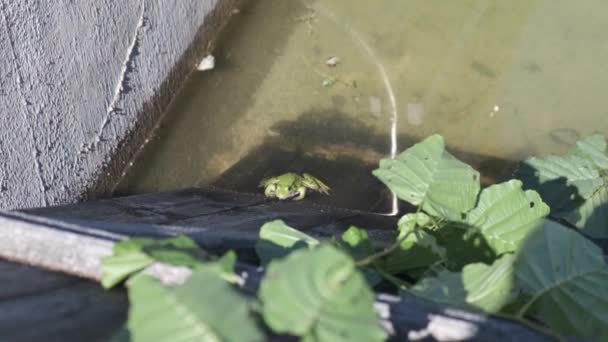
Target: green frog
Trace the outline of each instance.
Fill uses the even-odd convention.
[[[265,179],[261,181],[259,186],[265,188],[264,193],[266,197],[273,198],[277,198],[281,200],[289,199],[298,200],[303,200],[308,189],[328,195],[331,188],[312,175],[305,173],[301,175],[294,173],[286,173],[279,176]]]

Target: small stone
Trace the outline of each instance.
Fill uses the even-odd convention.
[[[339,58],[334,56],[327,59],[325,63],[326,63],[326,65],[330,67],[334,67],[338,65],[340,63],[340,59]]]
[[[205,71],[214,69],[215,65],[215,59],[213,55],[207,55],[207,56],[203,58],[199,64],[197,66],[197,70],[200,71]]]
[[[336,81],[335,80],[335,79],[328,78],[323,80],[322,85],[324,87],[330,87],[334,85]]]

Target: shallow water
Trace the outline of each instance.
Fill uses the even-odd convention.
[[[210,184],[237,191],[256,192],[259,179],[288,171],[311,173],[327,182],[334,189],[331,197],[312,194],[308,200],[344,207],[384,212],[390,209],[390,197],[370,173],[380,158],[404,149],[434,132],[442,134],[452,151],[481,171],[487,184],[508,177],[515,161],[533,155],[564,152],[578,137],[594,132],[608,133],[604,96],[608,82],[608,39],[604,29],[608,14],[608,2],[593,0],[578,2],[562,0],[517,0],[502,2],[487,0],[442,1],[438,0],[320,0],[316,1],[254,0],[236,16],[215,52],[216,69],[195,73],[173,104],[168,114],[118,187],[117,194],[170,190]],[[325,64],[331,56],[340,59],[334,67]]]

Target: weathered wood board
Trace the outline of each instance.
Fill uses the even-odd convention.
[[[24,213],[0,213],[0,229],[19,231],[19,229],[38,229],[42,233],[70,234],[70,238],[56,239],[57,248],[48,254],[49,259],[57,259],[73,242],[75,235],[86,238],[92,249],[106,249],[100,255],[109,253],[109,243],[122,236],[167,236],[187,233],[204,246],[218,250],[234,247],[246,254],[250,253],[261,223],[278,218],[319,238],[328,238],[339,234],[354,223],[372,230],[370,236],[381,244],[386,243],[391,237],[397,218],[316,205],[310,202],[282,202],[268,201],[260,196],[239,194],[209,189],[193,189],[177,192],[124,197],[69,206],[29,210]],[[7,306],[0,315],[0,340],[21,341],[41,340],[74,341],[83,340],[84,328],[88,329],[85,340],[102,340],[117,329],[125,319],[127,304],[123,291],[106,292],[99,286],[89,281],[5,262],[2,275],[11,274],[16,286],[0,289],[0,308]],[[400,298],[388,295],[378,295],[375,308],[387,322],[391,323],[395,340],[406,340],[424,336],[428,339],[447,339],[439,335],[461,332],[471,340],[516,341],[550,341],[550,337],[513,322],[440,306],[415,297]],[[246,289],[255,290],[259,274],[255,267],[243,264],[250,274]],[[98,270],[91,270],[90,274],[72,269],[65,271],[96,279],[99,275]],[[92,263],[85,260],[96,253],[82,253],[82,261],[71,256],[70,263]],[[29,252],[21,251],[20,261],[32,257]],[[36,254],[36,249],[45,244],[31,245],[32,254]],[[26,329],[38,322],[49,323],[36,325],[36,329]],[[21,270],[20,274],[6,273]],[[10,233],[5,233],[4,238],[10,237]]]

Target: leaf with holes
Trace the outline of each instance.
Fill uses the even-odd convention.
[[[552,221],[546,221],[543,225],[529,237],[522,249],[515,265],[516,278],[519,285],[532,298],[522,312],[545,323],[557,331],[566,334],[574,334],[595,339],[601,336],[608,336],[608,268],[601,249],[575,231]]]
[[[452,270],[460,270],[464,265],[475,262],[492,263],[495,258],[501,254],[516,251],[528,234],[541,223],[543,218],[549,213],[549,207],[543,202],[535,191],[529,190],[525,191],[521,189],[522,183],[518,179],[493,185],[482,191],[476,208],[470,211],[461,222],[450,222],[436,233],[441,245],[447,249],[448,267]]]
[[[283,259],[274,261],[269,264],[266,275],[262,281],[259,293],[264,321],[273,331],[302,337],[306,340],[325,341],[383,341],[386,335],[381,327],[373,307],[374,296],[350,257],[332,246],[323,245],[314,249],[303,249],[295,251]]]
[[[593,135],[578,141],[573,149],[565,156],[550,156],[542,158],[531,158],[522,163],[516,175],[523,181],[526,187],[537,190],[545,201],[550,205],[552,216],[564,219],[577,227],[590,236],[598,238],[608,238],[608,175],[608,154],[606,150],[606,140],[600,135]]]
[[[134,342],[141,341],[171,342],[176,341],[261,341],[265,340],[249,310],[250,303],[246,298],[238,293],[223,280],[218,272],[208,269],[198,269],[193,272],[192,276],[184,285],[177,287],[166,287],[153,278],[142,274],[132,278],[129,288],[129,299],[130,305],[127,325],[130,335],[130,340]]]
[[[255,247],[258,256],[263,266],[272,260],[282,258],[294,251],[300,248],[306,247],[306,248],[315,246],[319,244],[318,240],[300,231],[289,226],[282,220],[276,220],[266,223],[261,227],[258,240]]]
[[[462,213],[471,209],[475,204],[480,187],[479,178],[479,173],[468,165],[458,160],[445,150],[443,138],[438,135],[433,135],[403,152],[395,159],[381,159],[379,168],[372,173],[390,188],[399,198],[412,204],[423,208],[429,214],[452,219],[459,219]]]
[[[521,244],[523,239],[536,227],[541,223],[543,218],[549,214],[550,209],[542,200],[537,192],[530,190],[522,191],[522,182],[517,179],[490,186],[482,191],[477,206],[466,215],[465,223],[479,231],[496,254],[515,251]]]
[[[438,302],[445,304],[463,307],[472,307],[493,313],[497,312],[516,298],[517,290],[513,280],[513,264],[515,257],[511,254],[507,254],[496,260],[492,265],[477,263],[466,265],[461,272],[442,271],[435,277],[426,278],[418,282],[410,291],[414,294]]]

